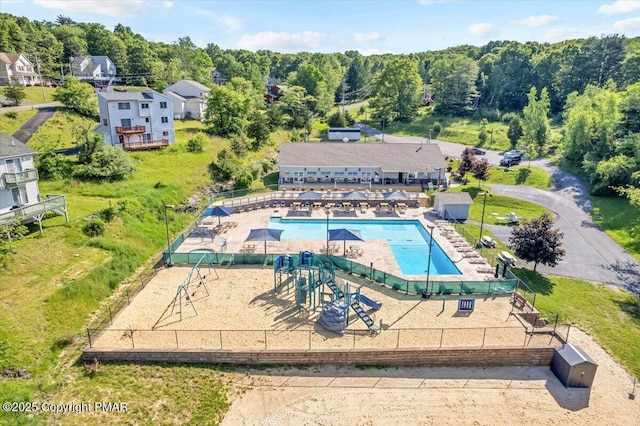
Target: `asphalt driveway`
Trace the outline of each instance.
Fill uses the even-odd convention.
[[[54,114],[56,110],[56,106],[50,106],[46,107],[38,108],[38,113],[30,119],[19,129],[13,134],[15,138],[24,143],[26,143],[42,124],[47,120]]]
[[[552,176],[555,186],[550,190],[540,190],[523,186],[491,185],[494,190],[503,195],[528,201],[544,206],[558,215],[554,225],[564,233],[563,246],[567,254],[560,263],[553,268],[538,264],[537,270],[545,274],[569,277],[620,286],[640,296],[640,263],[593,222],[588,214],[591,209],[588,193],[583,183],[576,177],[553,166],[549,161],[532,161],[531,165],[542,168]],[[444,156],[459,157],[464,149],[463,145],[432,139],[430,143],[438,143]],[[429,143],[429,138],[415,136],[401,137],[384,134],[385,143]],[[493,233],[497,238],[506,243],[510,235],[511,227],[484,223],[485,227]],[[485,157],[493,164],[498,164],[503,155],[499,152],[487,150]],[[381,140],[383,134],[378,130],[366,125],[359,125],[364,132]],[[491,212],[487,210],[485,220]]]

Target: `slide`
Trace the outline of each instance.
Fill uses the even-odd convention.
[[[382,303],[373,300],[369,298],[362,294],[360,294],[360,302],[365,305],[370,307],[376,310],[380,309],[382,307]]]

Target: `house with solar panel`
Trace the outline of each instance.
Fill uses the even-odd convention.
[[[101,124],[95,129],[96,133],[104,135],[105,143],[128,150],[140,150],[161,148],[173,144],[175,140],[172,99],[155,91],[130,91],[122,92],[109,90],[97,93]]]

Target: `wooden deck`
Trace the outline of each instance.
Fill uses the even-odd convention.
[[[164,147],[169,146],[169,140],[155,140],[157,141],[135,142],[126,142],[122,144],[122,148],[126,151],[147,150],[156,149]]]

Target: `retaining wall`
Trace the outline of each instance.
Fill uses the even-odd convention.
[[[87,348],[82,355],[82,359],[88,361],[96,360],[100,362],[118,361],[139,362],[200,363],[255,364],[298,365],[311,364],[414,365],[455,366],[549,366],[555,352],[555,347],[524,347],[514,348],[510,347],[498,348],[422,350],[421,349],[367,350],[282,351],[213,351],[175,350],[171,351],[149,350],[110,351]]]

